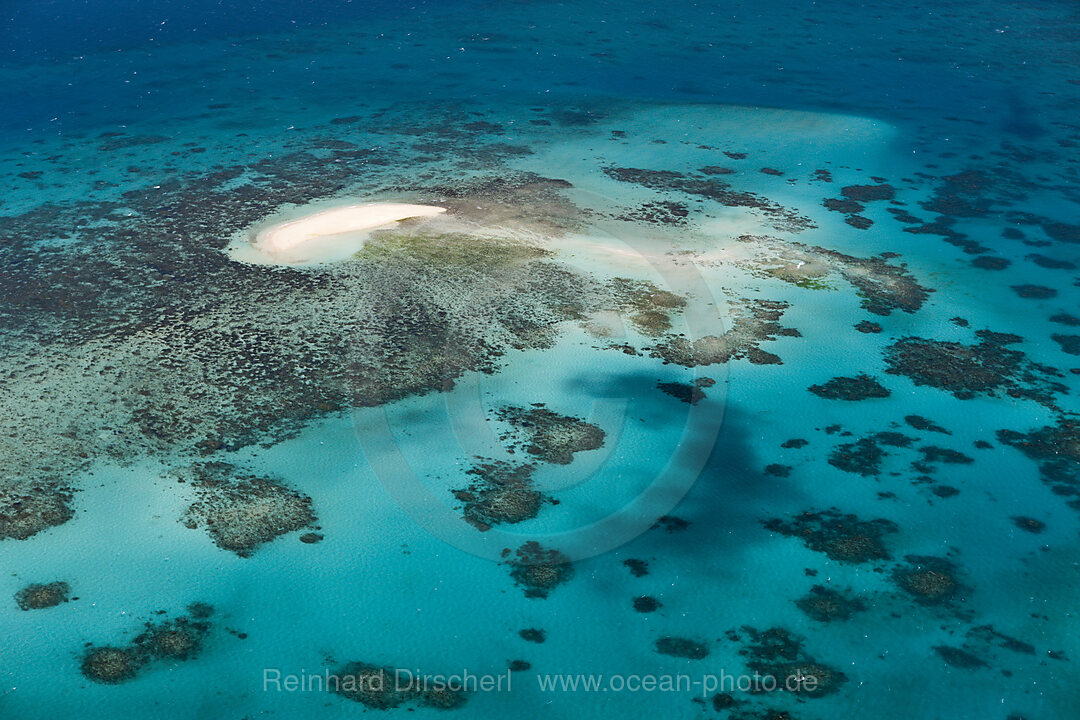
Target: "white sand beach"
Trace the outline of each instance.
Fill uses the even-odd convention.
[[[235,242],[229,247],[230,254],[235,260],[263,264],[287,264],[292,265],[334,261],[348,258],[362,247],[371,230],[387,227],[405,219],[436,216],[447,212],[443,207],[402,203],[366,203],[322,210],[265,227],[247,239]]]

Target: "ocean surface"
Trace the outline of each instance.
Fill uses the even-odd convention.
[[[414,717],[1045,720],[1080,717],[1080,14],[1076,2],[547,2],[88,2],[11,0],[0,7],[0,638],[0,718],[346,718],[368,713]],[[258,230],[324,210],[379,202],[437,206],[447,212],[348,235],[358,250],[332,262],[249,262]]]

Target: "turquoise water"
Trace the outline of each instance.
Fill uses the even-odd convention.
[[[955,718],[1067,718],[1077,716],[1080,448],[1076,419],[1080,366],[1077,78],[1080,19],[1072,3],[883,3],[616,5],[574,2],[323,5],[147,3],[131,13],[68,4],[15,5],[3,14],[0,77],[0,334],[0,717],[346,717],[368,712],[486,717]],[[315,266],[247,265],[227,252],[272,218],[373,201],[439,205],[446,214],[372,231],[354,258]],[[366,666],[406,679],[367,693],[328,692],[310,679],[353,677]],[[719,683],[754,676],[814,678],[819,689],[761,692]],[[477,686],[415,689],[408,676],[472,675]]]

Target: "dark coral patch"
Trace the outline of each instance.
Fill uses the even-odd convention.
[[[1058,344],[1063,352],[1072,355],[1080,355],[1080,335],[1060,334],[1052,334],[1051,339]]]
[[[915,384],[930,386],[951,392],[960,399],[968,399],[980,394],[993,395],[1001,389],[1016,397],[1026,397],[1046,405],[1053,405],[1053,394],[1067,392],[1066,386],[1052,379],[1061,375],[1055,369],[1031,362],[1023,352],[1007,347],[1021,341],[1020,336],[983,330],[976,332],[981,341],[974,345],[912,337],[903,338],[886,349],[885,358],[889,373],[909,377]]]
[[[625,212],[617,216],[616,219],[631,222],[645,222],[658,225],[685,226],[689,215],[689,207],[684,203],[669,201],[646,202],[634,209]]]
[[[95,647],[86,652],[82,658],[81,667],[82,674],[93,681],[104,684],[118,684],[126,682],[135,678],[143,663],[141,658],[137,652],[129,648],[103,647]]]
[[[1046,524],[1039,520],[1024,516],[1013,516],[1011,519],[1016,527],[1032,534],[1040,534],[1045,530]]]
[[[940,433],[948,435],[952,434],[950,431],[928,419],[918,415],[912,414],[905,417],[905,421],[908,425],[917,430]]]
[[[861,212],[865,209],[865,206],[853,200],[848,199],[830,198],[823,201],[824,207],[831,211],[847,214],[853,214]]]
[[[1032,254],[1026,258],[1041,267],[1048,269],[1058,269],[1073,270],[1077,268],[1076,264],[1070,261],[1053,258],[1038,254]]]
[[[867,604],[847,590],[842,591],[815,584],[807,594],[796,601],[797,607],[805,614],[812,619],[821,622],[845,621],[851,619],[854,615],[867,609]]]
[[[82,655],[81,668],[83,675],[96,682],[106,684],[118,684],[132,680],[146,667],[158,661],[176,662],[190,660],[199,654],[210,628],[207,620],[213,609],[204,603],[194,603],[189,608],[189,615],[157,623],[146,623],[144,631],[126,646],[89,646]]]
[[[651,529],[663,529],[670,533],[683,531],[689,527],[690,522],[682,518],[671,515],[662,515],[651,527]]]
[[[846,186],[841,189],[841,194],[845,197],[860,202],[870,202],[884,200],[892,200],[895,196],[895,189],[887,184],[878,184],[876,185],[858,185]]]
[[[60,581],[44,584],[31,584],[18,591],[15,595],[16,602],[20,609],[27,611],[54,607],[69,600],[70,588],[68,583]]]
[[[573,577],[574,570],[569,558],[557,550],[544,548],[536,541],[528,541],[517,549],[515,558],[512,562],[511,576],[517,584],[523,587],[526,597],[533,598],[546,598],[550,592]]]
[[[221,462],[209,462],[195,465],[182,473],[196,490],[198,500],[189,507],[182,520],[187,528],[204,527],[217,546],[247,558],[260,546],[283,534],[298,530],[314,522],[316,518],[311,508],[311,498],[287,487],[275,479],[253,476],[230,464]]]
[[[974,669],[988,666],[986,662],[974,654],[963,649],[949,646],[940,645],[933,648],[936,653],[942,658],[947,665],[962,669]]]
[[[574,453],[597,449],[603,446],[605,434],[602,429],[579,418],[558,414],[546,408],[540,403],[529,407],[507,406],[498,412],[497,416],[512,427],[512,431],[502,439],[512,442],[525,451],[545,462],[564,465],[572,463]]]
[[[882,327],[880,324],[866,320],[862,320],[853,327],[860,332],[867,334],[876,334],[882,332]]]
[[[519,636],[526,641],[540,644],[545,642],[546,638],[546,633],[543,629],[533,628],[519,630]]]
[[[327,684],[326,690],[363,705],[369,709],[386,710],[409,704],[443,710],[458,707],[466,701],[466,695],[443,684],[427,684],[411,680],[411,670],[404,673],[393,667],[385,667],[363,662],[353,662],[334,672],[335,682]]]
[[[659,609],[662,605],[659,600],[650,596],[640,596],[633,599],[633,606],[636,611],[642,613],[646,613],[653,612]]]
[[[1058,291],[1052,288],[1044,286],[1031,284],[1025,284],[1011,286],[1012,289],[1019,297],[1027,299],[1049,299],[1057,296]]]
[[[475,464],[466,473],[476,480],[466,488],[454,491],[455,498],[465,503],[463,514],[466,521],[481,530],[488,530],[494,525],[503,523],[512,524],[536,517],[543,503],[548,499],[533,487],[532,476],[535,466],[531,464],[515,465],[502,461],[492,460]]]
[[[892,579],[902,590],[923,605],[937,605],[949,603],[965,590],[957,578],[958,569],[954,563],[946,559],[928,556],[906,556],[907,565],[898,567],[893,571]]]
[[[803,639],[782,628],[772,628],[760,632],[753,628],[743,627],[750,639],[738,653],[746,658],[747,668],[763,677],[772,678],[776,683],[770,687],[764,684],[751,692],[767,692],[774,689],[789,692],[808,698],[822,697],[836,692],[848,679],[842,672],[816,660],[805,651]]]
[[[1038,464],[1042,481],[1057,495],[1064,498],[1070,507],[1080,511],[1080,423],[1072,419],[1061,417],[1056,425],[1048,426],[1025,433],[1009,430],[998,430],[997,437],[1001,442],[1016,448]]]
[[[792,470],[792,466],[781,464],[771,464],[766,466],[764,470],[765,474],[776,477],[789,477]]]
[[[815,385],[808,387],[809,391],[821,397],[828,399],[851,401],[859,401],[874,398],[884,398],[890,395],[890,391],[873,378],[864,374],[853,377],[836,377],[821,385]]]
[[[775,340],[778,335],[792,335],[798,332],[784,327],[778,322],[789,305],[785,302],[758,300],[743,300],[733,308],[734,321],[731,327],[719,336],[708,335],[692,341],[683,336],[669,336],[652,348],[651,355],[667,362],[689,367],[722,363],[744,358],[754,364],[782,364],[779,357],[760,348],[762,342]]]
[[[728,207],[739,207],[760,211],[775,228],[788,231],[799,231],[814,227],[814,223],[809,219],[764,197],[752,193],[736,190],[715,176],[695,177],[672,171],[631,168],[605,167],[604,171],[608,176],[618,181],[638,184],[654,190],[678,192],[711,200]]]
[[[807,511],[786,520],[775,518],[762,522],[766,529],[800,539],[809,549],[824,553],[834,560],[855,564],[891,558],[884,541],[887,535],[897,532],[897,524],[885,519],[863,520],[852,514],[845,514],[833,509],[820,512]]]
[[[704,643],[685,638],[668,636],[658,639],[655,644],[656,653],[670,656],[696,660],[703,659],[709,655],[709,650]]]
[[[1059,313],[1049,317],[1050,321],[1060,324],[1073,327],[1080,326],[1080,318],[1066,313]]]
[[[683,402],[694,405],[706,398],[706,393],[694,384],[671,382],[658,382],[658,388],[665,393]]]
[[[69,489],[53,483],[44,483],[21,492],[0,485],[0,540],[7,538],[24,540],[46,529],[63,524],[74,516],[74,511],[71,506],[73,496]]]
[[[986,255],[981,255],[972,259],[971,264],[975,267],[986,270],[1005,270],[1011,265],[1011,261],[1004,258]]]

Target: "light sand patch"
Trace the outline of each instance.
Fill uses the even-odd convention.
[[[236,240],[229,246],[230,257],[239,261],[260,264],[304,265],[348,259],[362,248],[372,230],[389,227],[405,219],[434,217],[447,212],[444,207],[401,203],[367,203],[322,210],[265,227]]]

